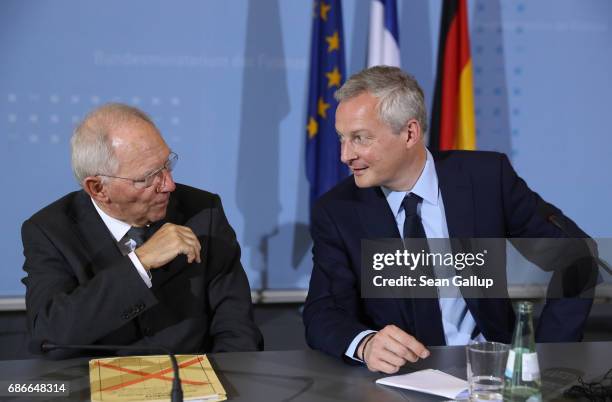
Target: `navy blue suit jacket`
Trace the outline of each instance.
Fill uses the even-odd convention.
[[[355,336],[365,329],[379,330],[389,324],[393,324],[412,334],[426,345],[434,345],[435,341],[420,337],[418,324],[414,318],[409,299],[360,299],[361,239],[400,237],[395,219],[380,188],[357,188],[353,177],[349,177],[323,196],[312,210],[311,232],[314,243],[313,252],[314,265],[303,315],[308,345],[333,355],[342,356]],[[450,238],[566,237],[565,233],[550,223],[541,212],[543,205],[558,215],[562,214],[560,210],[548,204],[517,175],[505,155],[492,152],[451,151],[433,154],[445,211]],[[536,341],[579,341],[592,303],[590,299],[549,299],[542,312],[536,332]],[[488,340],[510,343],[515,321],[515,317],[510,300],[505,299],[466,299],[466,303],[476,322],[478,328]],[[587,235],[568,219],[572,236],[583,237]]]

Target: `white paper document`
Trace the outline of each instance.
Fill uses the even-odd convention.
[[[438,370],[432,369],[427,369],[407,374],[397,375],[378,379],[375,383],[421,392],[453,399],[468,389],[468,382]]]

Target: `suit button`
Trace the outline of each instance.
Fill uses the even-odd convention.
[[[121,317],[124,319],[127,319],[125,320],[129,319],[129,315],[127,313],[123,313]]]
[[[152,328],[147,327],[143,329],[145,330],[143,331],[145,336],[150,336],[152,332],[151,329]]]

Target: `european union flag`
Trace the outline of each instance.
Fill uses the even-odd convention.
[[[307,176],[310,183],[310,197],[311,207],[317,198],[330,189],[342,179],[348,175],[348,168],[340,160],[340,146],[335,129],[335,112],[337,104],[333,96],[334,92],[341,86],[345,79],[345,67],[341,0],[314,0],[314,9],[311,46],[311,57],[307,123],[306,152],[306,166]]]

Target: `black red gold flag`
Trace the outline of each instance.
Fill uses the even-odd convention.
[[[472,63],[470,48],[466,0],[444,0],[443,4],[439,39],[438,58],[435,92],[431,118],[429,147],[433,150],[451,150],[455,149],[472,150],[476,148]]]

